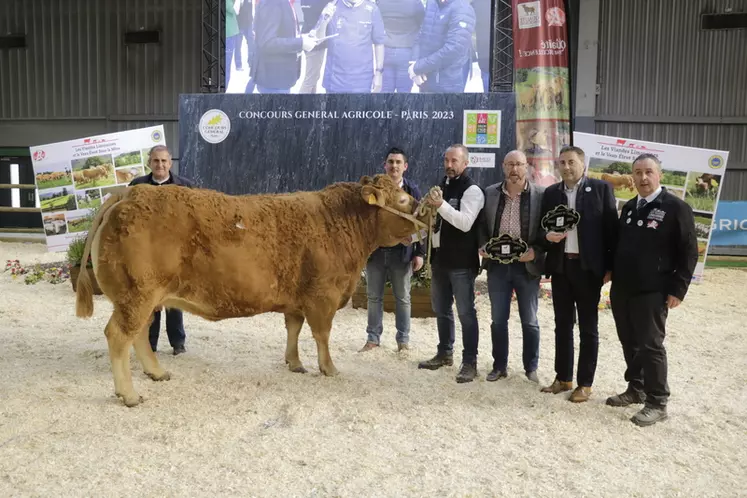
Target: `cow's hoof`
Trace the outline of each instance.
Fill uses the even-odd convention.
[[[291,372],[298,373],[307,373],[307,371],[303,364],[299,363],[295,365],[289,362],[288,363],[289,369]]]
[[[166,381],[170,380],[170,376],[171,376],[170,372],[166,371],[164,371],[159,375],[153,373],[147,372],[146,371],[146,375],[152,379],[154,381]]]
[[[133,407],[143,402],[143,398],[135,393],[128,395],[118,394],[118,396],[122,398],[124,405],[128,407]]]
[[[320,367],[320,370],[322,374],[326,376],[331,377],[337,376],[339,372],[338,371],[334,366],[329,366],[331,367]]]

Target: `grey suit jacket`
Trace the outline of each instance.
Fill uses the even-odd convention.
[[[540,277],[544,271],[544,264],[546,253],[542,246],[542,240],[546,234],[540,225],[542,197],[546,188],[529,182],[530,199],[529,216],[529,239],[526,243],[534,249],[535,260],[525,263],[528,272],[535,277]],[[497,211],[502,194],[501,183],[497,183],[485,188],[485,201],[484,214],[478,235],[478,241],[480,248],[490,240],[495,224]],[[491,264],[500,264],[484,257],[481,268],[486,268]]]

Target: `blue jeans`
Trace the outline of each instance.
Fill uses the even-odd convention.
[[[231,68],[231,62],[234,57],[235,50],[239,45],[241,41],[241,35],[235,35],[230,37],[226,37],[225,42],[226,53],[225,58],[226,63],[225,66],[225,88],[228,88],[230,81],[232,71]]]
[[[434,263],[432,269],[431,292],[432,307],[437,317],[437,325],[439,337],[438,353],[442,355],[452,355],[455,338],[455,324],[452,306],[455,300],[462,331],[463,349],[463,363],[476,364],[478,351],[479,330],[475,302],[474,284],[477,274],[476,270],[466,269],[448,269]]]
[[[183,325],[183,314],[181,310],[177,309],[172,309],[166,308],[166,329],[170,345],[175,348],[179,346],[184,346],[186,338],[186,334]],[[156,311],[149,330],[149,340],[153,351],[157,351],[157,345],[159,337],[161,318],[161,311]]]
[[[412,48],[405,48],[385,47],[384,63],[382,77],[382,93],[394,93],[395,91],[401,93],[410,93],[413,85],[408,72],[409,64],[412,54]]]
[[[406,345],[409,341],[411,310],[410,291],[412,271],[412,264],[408,262],[403,262],[401,248],[394,249],[382,248],[373,253],[366,266],[366,272],[368,303],[368,310],[367,341],[372,343],[379,344],[383,329],[383,297],[387,278],[391,281],[395,301],[396,343]]]
[[[491,306],[491,320],[492,352],[494,361],[493,368],[503,372],[507,369],[509,344],[508,325],[513,290],[516,290],[520,319],[522,324],[523,348],[523,365],[526,373],[536,371],[538,366],[539,352],[540,330],[537,318],[540,278],[530,275],[527,271],[524,263],[517,262],[506,265],[492,262],[488,268],[488,289]]]

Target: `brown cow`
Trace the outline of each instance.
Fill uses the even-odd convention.
[[[150,347],[147,330],[157,307],[178,308],[211,321],[275,312],[284,313],[287,332],[285,360],[292,372],[306,372],[298,353],[298,339],[304,320],[308,322],[317,345],[319,371],[330,376],[337,373],[328,349],[330,329],[336,311],[346,305],[358,283],[367,258],[378,246],[393,246],[425,226],[420,220],[433,215],[425,209],[413,216],[418,203],[383,174],[373,178],[363,177],[359,183],[337,183],[317,192],[232,196],[210,190],[162,186],[138,185],[111,196],[101,208],[91,228],[82,259],[86,262],[90,251],[95,276],[102,291],[113,304],[113,313],[105,329],[116,391],[128,407],[143,401],[132,386],[128,348],[133,345],[146,374],[154,380],[169,380],[170,374],[161,367]],[[89,318],[93,313],[92,284],[87,272],[81,272],[77,284],[76,316]]]
[[[608,182],[614,189],[621,188],[628,188],[631,192],[635,190],[635,185],[634,180],[632,175],[624,174],[625,175],[604,173],[600,176],[602,180]]]

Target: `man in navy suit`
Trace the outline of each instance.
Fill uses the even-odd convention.
[[[367,341],[360,352],[366,351],[379,347],[383,326],[383,298],[385,284],[388,276],[391,283],[395,301],[395,311],[396,341],[398,345],[398,351],[409,349],[409,338],[411,311],[410,295],[412,274],[422,268],[425,251],[423,243],[417,242],[413,244],[399,244],[393,247],[382,247],[375,250],[369,258],[366,267],[366,274],[368,301],[368,314]],[[384,167],[386,172],[398,186],[417,200],[422,197],[418,186],[403,176],[408,167],[408,159],[406,153],[401,149],[394,147],[387,154]]]
[[[544,272],[551,277],[553,306],[555,317],[555,362],[556,378],[550,386],[542,388],[542,392],[557,394],[572,389],[574,350],[573,330],[574,326],[574,305],[577,310],[580,335],[580,346],[577,374],[577,386],[568,399],[573,402],[583,402],[589,399],[596,369],[598,350],[598,306],[601,288],[610,279],[617,239],[617,227],[618,217],[613,188],[606,182],[585,176],[585,155],[582,149],[572,146],[566,146],[561,149],[558,167],[563,180],[546,188],[543,199],[542,216],[557,206],[562,204],[579,211],[580,223],[572,230],[566,233],[548,232],[544,243],[547,253]]]

